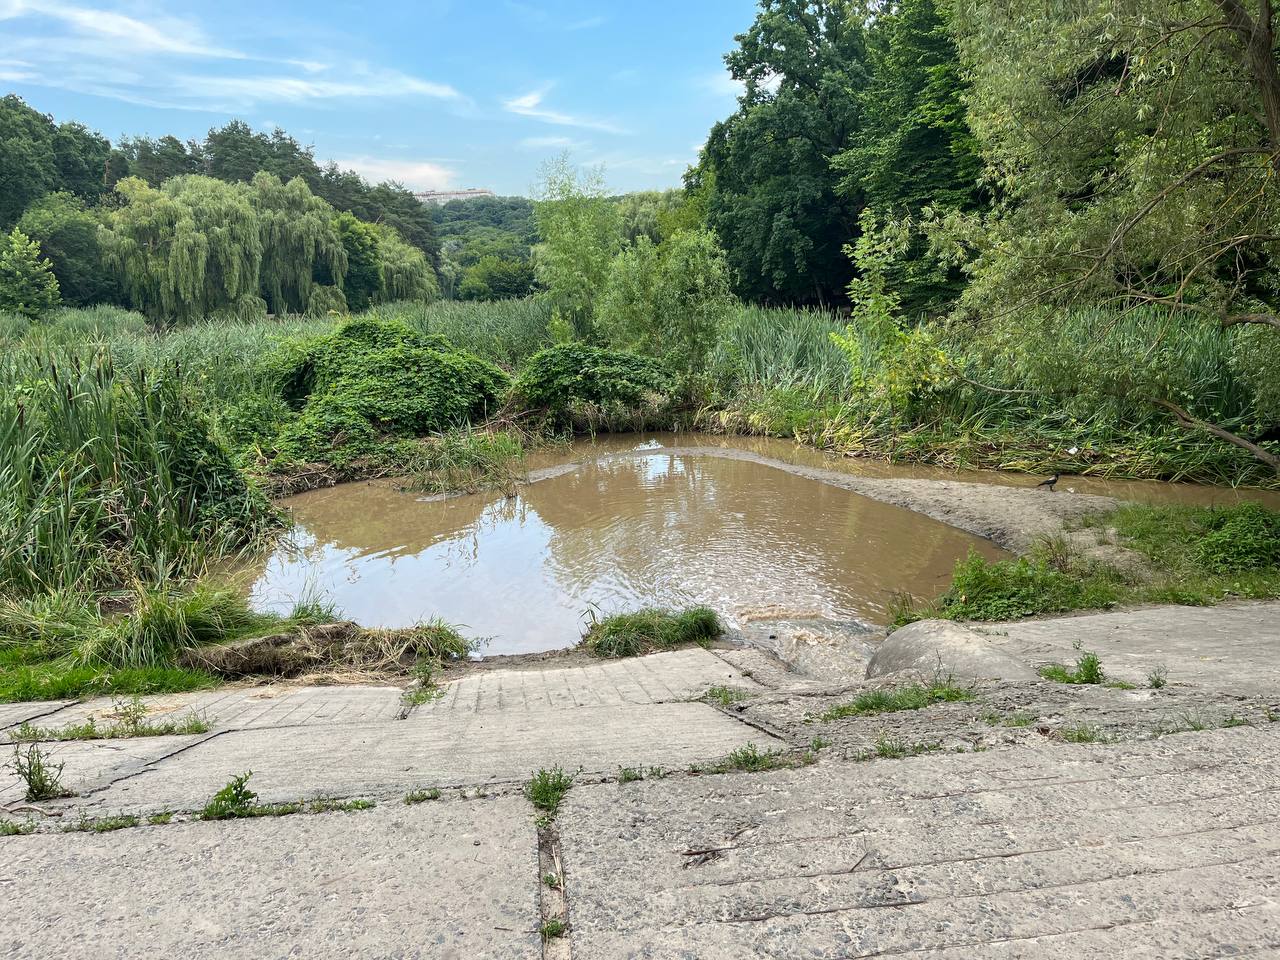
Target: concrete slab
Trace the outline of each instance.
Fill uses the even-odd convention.
[[[1172,606],[979,627],[992,643],[1015,656],[1039,665],[1049,662],[1073,663],[1079,655],[1073,644],[1097,653],[1109,675],[1142,685],[1153,667],[1164,666],[1170,683],[1191,683],[1200,687],[1247,694],[1276,694],[1280,689],[1280,602],[1252,602],[1227,604],[1209,608]]]
[[[40,744],[40,751],[53,766],[62,765],[61,784],[79,796],[87,795],[118,779],[129,777],[145,769],[150,764],[187,748],[209,735],[157,737],[103,741],[73,741]],[[3,749],[4,766],[0,767],[0,804],[23,802],[25,785],[9,765],[12,759],[14,747],[6,745]]]
[[[431,712],[398,723],[235,731],[212,737],[198,746],[95,795],[94,802],[103,809],[196,809],[233,776],[252,770],[252,785],[264,801],[390,793],[417,787],[521,782],[538,769],[555,765],[596,774],[616,773],[620,765],[636,765],[684,768],[695,762],[718,758],[750,741],[762,747],[780,747],[780,742],[701,703],[581,707],[574,710],[514,710],[474,713],[464,710]]]
[[[216,690],[142,697],[151,719],[180,718],[191,712],[200,715],[217,730],[358,723],[395,720],[402,710],[402,688],[383,686],[296,686],[276,684],[271,686],[225,688]],[[40,718],[41,727],[60,727],[84,722],[91,715],[108,724],[116,713],[117,698],[104,697],[74,704]]]
[[[34,722],[55,713],[75,701],[57,701],[24,702],[5,704],[0,704],[0,730],[15,726],[28,721]]]
[[[536,836],[528,803],[514,798],[403,806],[399,803],[364,812],[145,827],[104,834],[49,834],[0,839],[0,888],[9,907],[0,912],[0,954],[15,960],[182,957],[191,960],[277,957],[536,960],[540,957]]]
[[[563,668],[523,670],[519,669],[495,669],[475,672],[447,685],[444,696],[417,708],[416,713],[456,710],[485,710],[565,708],[688,701],[702,696],[710,686],[726,685],[755,690],[759,686],[731,665],[705,649],[694,648]]]
[[[1275,792],[1280,736],[1273,730],[1239,729],[1182,735],[1153,743],[1015,750],[862,764],[832,763],[784,772],[584,786],[570,792],[559,818],[575,960],[762,957],[819,958],[874,956],[1160,958],[1268,953],[1280,944],[1276,890],[1280,888],[1280,799]]]

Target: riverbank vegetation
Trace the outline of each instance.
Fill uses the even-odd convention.
[[[428,209],[398,184],[373,185],[315,158],[282,130],[265,136],[236,121],[188,144],[171,137],[110,142],[75,122],[55,123],[13,96],[0,100],[0,349],[0,699],[198,688],[213,677],[173,666],[186,646],[282,629],[212,583],[211,575],[271,541],[285,524],[271,496],[361,477],[396,475],[431,493],[513,486],[528,448],[574,432],[676,427],[793,437],[842,454],[953,466],[1266,486],[1280,484],[1278,168],[1280,121],[1251,105],[1277,102],[1269,7],[1187,1],[1167,24],[1134,7],[1069,17],[1015,0],[903,0],[870,14],[804,0],[767,0],[725,61],[744,89],[734,113],[714,127],[682,190],[613,197],[601,172],[550,162],[535,200],[497,198]],[[1014,563],[962,563],[954,587],[930,609],[947,616],[997,618],[1142,600],[1197,602],[1280,593],[1274,513],[1243,507],[1202,511],[1126,508],[1105,521],[1108,534],[1146,558],[1144,574],[1046,544]]]

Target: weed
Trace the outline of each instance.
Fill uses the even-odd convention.
[[[812,738],[809,747],[810,750],[815,752],[826,748],[831,745],[831,741],[819,735]]]
[[[882,734],[877,740],[873,748],[858,755],[855,759],[860,760],[867,760],[875,758],[898,759],[939,751],[941,747],[941,742],[912,742]]]
[[[588,611],[588,628],[583,637],[583,644],[594,654],[604,657],[628,657],[691,643],[705,646],[721,634],[723,627],[716,613],[707,607],[694,607],[679,613],[650,609],[598,618],[594,609]]]
[[[1149,688],[1154,689],[1160,689],[1166,686],[1167,682],[1166,668],[1162,665],[1158,665],[1149,672],[1147,678]]]
[[[557,890],[561,888],[561,880],[555,873],[548,873],[543,876],[543,883],[549,888]]]
[[[717,703],[724,707],[749,699],[750,693],[742,689],[726,686],[715,686],[708,689],[704,695],[705,700]]]
[[[1062,740],[1072,743],[1106,743],[1111,739],[1097,726],[1081,723],[1060,728],[1058,734]]]
[[[750,772],[762,772],[797,765],[803,761],[791,761],[779,750],[761,750],[752,742],[731,752],[723,759],[707,765],[692,765],[689,772],[703,774],[722,774],[735,771]]]
[[[619,767],[618,783],[623,784],[642,780],[663,779],[666,775],[666,771],[656,766],[646,767]]]
[[[429,801],[439,800],[442,794],[439,788],[434,788],[417,789],[411,791],[405,795],[404,802],[407,805],[414,805]]]
[[[972,689],[958,686],[949,677],[945,680],[936,680],[929,685],[915,684],[866,691],[850,702],[830,708],[819,717],[824,723],[856,716],[876,715],[881,713],[920,709],[943,702],[965,702],[974,700],[976,695]]]
[[[179,720],[171,719],[155,722],[146,720],[146,708],[140,698],[136,696],[129,701],[117,700],[114,706],[118,718],[116,722],[100,726],[92,715],[83,723],[57,728],[40,728],[25,722],[9,735],[11,742],[32,742],[134,738],[158,736],[202,734],[209,731],[210,725],[198,715],[191,713]]]
[[[1242,726],[1251,726],[1248,720],[1233,713],[1221,723],[1221,727],[1226,728],[1230,728]]]
[[[90,818],[82,814],[79,820],[63,828],[63,832],[84,832],[103,833],[136,827],[140,824],[140,819],[134,815],[122,815],[99,818]]]
[[[1090,652],[1083,652],[1078,659],[1074,668],[1059,664],[1046,665],[1037,672],[1045,679],[1061,683],[1075,685],[1096,685],[1104,683],[1107,679],[1097,654]]]
[[[61,762],[55,767],[49,763],[46,757],[37,744],[31,743],[24,752],[20,747],[15,747],[14,756],[9,765],[26,786],[25,799],[32,802],[59,799],[75,795],[63,786],[60,779],[65,765]]]
[[[1035,715],[1030,713],[1017,711],[1007,714],[987,713],[982,716],[983,721],[991,726],[998,726],[1014,728],[1020,728],[1029,726],[1037,719]]]
[[[173,813],[169,811],[162,811],[148,816],[147,822],[152,825],[163,825],[168,824],[172,821]]]
[[[202,811],[199,817],[204,820],[219,820],[252,816],[258,795],[247,786],[253,771],[247,771],[243,774],[233,777],[231,781],[213,795]]]
[[[567,930],[567,926],[564,921],[558,918],[552,918],[547,920],[541,925],[540,932],[542,939],[546,941],[564,936]]]
[[[558,766],[549,770],[541,768],[524,786],[524,795],[532,803],[535,808],[553,817],[557,811],[564,797],[573,784],[574,776],[565,772]]]
[[[35,831],[35,823],[30,820],[22,822],[11,821],[6,819],[0,819],[0,837],[9,836],[27,835]]]

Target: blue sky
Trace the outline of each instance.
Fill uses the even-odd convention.
[[[374,3],[223,0],[218,3],[0,0],[0,91],[16,93],[57,120],[76,119],[114,139],[123,134],[197,136],[235,117],[265,131],[279,125],[316,151],[317,158],[355,168],[373,180],[395,178],[416,189],[486,187],[501,193],[528,193],[544,160],[566,150],[582,165],[603,164],[614,191],[676,186],[713,122],[733,110],[736,91],[721,58],[754,17],[755,0],[641,0],[623,3],[582,0],[438,0]]]

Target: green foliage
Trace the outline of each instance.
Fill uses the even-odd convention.
[[[525,443],[514,433],[481,431],[464,428],[445,432],[420,447],[411,465],[408,484],[412,489],[438,494],[462,492],[473,493],[494,488],[513,495],[517,483],[524,475]]]
[[[824,712],[819,719],[828,722],[855,716],[862,716],[907,710],[916,710],[941,703],[973,701],[976,695],[972,689],[954,684],[950,678],[936,680],[928,685],[914,684],[866,691],[850,702],[833,707]]]
[[[41,251],[50,261],[62,300],[69,305],[80,306],[119,302],[121,294],[118,284],[104,262],[98,234],[99,222],[97,215],[85,208],[83,200],[67,191],[47,195],[29,206],[18,223],[18,229],[38,243]]]
[[[601,657],[629,657],[692,643],[705,646],[721,634],[724,628],[714,611],[706,607],[694,607],[679,613],[650,609],[598,618],[591,612],[589,625],[581,643],[591,652]]]
[[[514,383],[513,396],[525,409],[543,412],[555,425],[572,426],[586,422],[617,421],[632,423],[660,416],[668,410],[677,394],[677,385],[671,372],[659,361],[629,353],[610,351],[575,343],[551,347],[536,353],[522,368]]]
[[[939,615],[952,619],[998,621],[1087,607],[1107,607],[1118,601],[1119,587],[1113,583],[1084,579],[1054,568],[1047,559],[1039,557],[1022,557],[1015,560],[989,561],[972,551],[967,559],[957,563],[951,588],[939,599]]]
[[[208,673],[171,667],[106,670],[89,666],[77,667],[69,666],[63,661],[0,669],[0,703],[72,699],[113,694],[121,695],[175,693],[206,689],[219,682]]]
[[[342,213],[335,219],[334,224],[345,253],[347,268],[343,283],[343,289],[347,305],[354,311],[364,310],[378,295],[381,284],[378,254],[378,239],[372,225],[362,222],[350,213]]]
[[[502,258],[487,254],[465,270],[456,294],[460,300],[479,300],[486,301],[524,298],[532,294],[535,286],[535,276],[533,267],[528,261]]]
[[[574,775],[565,772],[560,766],[549,769],[539,769],[525,785],[524,794],[535,808],[551,816],[555,814],[568,791],[572,787]]]
[[[331,206],[313,194],[298,177],[285,183],[270,173],[261,172],[253,176],[248,188],[248,199],[256,214],[261,247],[260,275],[263,297],[272,313],[304,313],[312,310],[312,294],[316,287],[315,278],[318,273],[340,280],[346,275],[348,264],[345,243],[333,223]]]
[[[1081,653],[1074,667],[1070,667],[1059,664],[1044,666],[1039,671],[1040,675],[1046,679],[1070,685],[1100,685],[1106,681],[1106,675],[1096,653],[1086,651]]]
[[[128,739],[142,737],[198,734],[207,732],[211,726],[193,711],[180,719],[171,718],[154,721],[147,719],[147,707],[136,694],[131,700],[118,699],[113,702],[113,711],[117,719],[107,724],[99,724],[93,714],[82,723],[53,728],[38,727],[26,721],[8,735],[12,742],[120,739]]]
[[[779,750],[762,750],[753,743],[749,743],[733,751],[721,760],[712,764],[692,766],[690,772],[704,774],[723,774],[737,771],[746,772],[763,772],[797,765],[792,762]]]
[[[24,749],[15,745],[13,759],[6,766],[12,769],[15,774],[25,785],[25,800],[32,802],[60,799],[74,795],[61,784],[61,775],[65,765],[61,762],[55,766],[48,760],[37,744],[31,743]]]
[[[258,795],[247,786],[252,774],[252,770],[245,773],[234,777],[211,798],[200,813],[200,818],[204,820],[218,820],[247,817],[252,815],[257,802]]]
[[[1202,525],[1204,533],[1196,552],[1196,559],[1214,573],[1231,573],[1268,567],[1280,567],[1280,512],[1269,510],[1256,503],[1245,503],[1238,506],[1211,512]]]
[[[621,246],[617,207],[606,194],[601,171],[595,170],[580,174],[572,167],[566,155],[544,167],[536,209],[537,226],[542,241],[534,252],[535,273],[542,288],[539,295],[577,338],[591,337],[594,328],[595,299],[604,286],[610,265]]]
[[[11,312],[34,319],[41,318],[60,303],[59,285],[49,260],[42,257],[39,243],[27,237],[16,227],[6,236],[0,236],[0,311]]]
[[[95,200],[104,188],[103,172],[110,145],[103,137],[74,122],[55,125],[51,117],[38,113],[14,94],[0,98],[0,230],[7,231],[16,223],[26,208],[44,194],[59,191],[69,191],[88,201]]]
[[[508,385],[508,376],[497,367],[470,354],[454,352],[440,339],[420,334],[401,322],[362,318],[346,322],[333,333],[288,345],[270,364],[271,373],[285,400],[302,405],[301,415],[286,424],[276,445],[281,456],[290,461],[346,463],[357,457],[372,455],[386,438],[422,436],[479,420],[497,409]]]
[[[405,796],[404,801],[405,805],[414,805],[429,801],[439,800],[442,794],[438,788],[426,788],[409,791]]]

